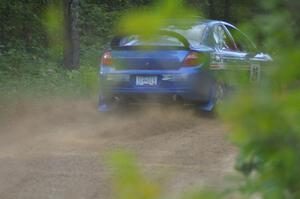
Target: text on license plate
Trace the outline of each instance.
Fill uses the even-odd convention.
[[[136,76],[136,85],[139,86],[156,86],[157,84],[157,78],[158,80],[157,76]]]

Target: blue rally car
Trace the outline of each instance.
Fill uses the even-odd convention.
[[[160,30],[157,35],[151,38],[144,38],[139,35],[124,35],[115,37],[111,43],[111,49],[105,52],[102,57],[100,68],[100,84],[99,107],[99,111],[107,111],[116,105],[124,106],[144,100],[161,100],[166,99],[194,105],[203,110],[212,111],[218,99],[224,92],[224,82],[219,82],[215,76],[216,71],[222,71],[234,68],[241,71],[246,71],[249,75],[249,80],[254,81],[258,80],[260,76],[260,70],[262,63],[271,60],[270,56],[260,53],[256,53],[255,47],[248,37],[234,26],[228,23],[220,21],[199,21],[195,22],[181,21],[177,20],[174,26],[170,21],[170,25]]]

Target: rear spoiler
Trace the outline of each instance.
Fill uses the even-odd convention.
[[[158,33],[158,35],[165,35],[173,37],[178,39],[184,46],[182,48],[181,46],[175,48],[178,48],[190,49],[190,44],[186,38],[182,35],[176,32],[167,30],[160,30]],[[111,42],[111,48],[114,49],[130,47],[134,47],[133,46],[129,46],[123,47],[125,46],[120,46],[120,43],[122,39],[129,35],[118,35],[114,37],[113,38]],[[165,46],[159,46],[163,48]],[[174,49],[174,46],[172,46],[173,47]],[[167,45],[166,47],[168,47]]]

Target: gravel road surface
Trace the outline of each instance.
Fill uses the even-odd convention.
[[[151,106],[128,113],[112,114],[102,114],[98,112],[94,101],[86,100],[51,100],[42,103],[27,100],[17,102],[10,106],[2,105],[0,109],[1,113],[0,122],[0,199],[100,199],[111,198],[111,186],[109,182],[110,170],[105,164],[103,158],[107,152],[116,149],[126,149],[136,155],[140,167],[150,176],[163,176],[165,189],[175,195],[185,190],[201,186],[222,187],[225,174],[232,172],[235,150],[224,138],[225,132],[217,118],[197,116],[190,111],[172,107],[160,106]]]

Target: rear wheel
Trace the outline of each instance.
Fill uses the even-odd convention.
[[[197,105],[201,111],[206,112],[215,112],[217,106],[223,101],[226,94],[226,88],[224,83],[217,82],[212,85],[211,89],[210,93],[211,91],[210,97],[208,101],[204,103],[203,102],[198,104]]]

